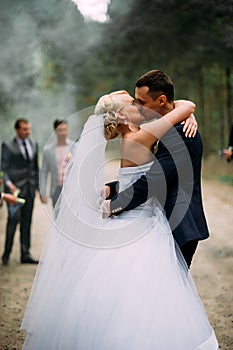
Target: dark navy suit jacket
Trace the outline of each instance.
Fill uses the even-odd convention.
[[[130,210],[145,202],[150,197],[155,196],[161,204],[165,211],[174,237],[181,248],[186,242],[193,240],[201,240],[206,239],[209,235],[208,229],[203,209],[201,187],[201,171],[203,147],[201,137],[199,133],[193,138],[188,138],[183,134],[183,125],[177,125],[162,137],[158,144],[158,150],[156,154],[156,159],[149,171],[123,192],[117,193],[117,182],[110,183],[111,192],[109,198],[111,198],[110,210],[113,215],[117,215],[126,210]]]
[[[30,191],[30,195],[33,197],[35,196],[35,192],[38,188],[39,171],[38,166],[38,145],[30,139],[30,143],[33,151],[33,156],[31,160],[27,161],[23,156],[18,145],[16,138],[8,142],[2,142],[2,161],[1,166],[4,173],[4,179],[5,185],[8,180],[10,180],[21,190],[20,195],[21,197],[27,196],[28,189]],[[8,186],[5,186],[5,191],[9,192]]]

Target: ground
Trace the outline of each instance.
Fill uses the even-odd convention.
[[[233,279],[232,275],[233,257],[233,186],[220,182],[208,174],[211,173],[211,163],[209,167],[210,171],[203,179],[203,192],[204,206],[211,235],[209,239],[200,243],[192,264],[191,272],[211,323],[214,328],[222,350],[233,350]],[[9,265],[7,266],[0,265],[0,350],[21,350],[25,335],[20,330],[20,326],[24,311],[29,295],[33,279],[36,269],[36,265],[24,265],[19,263],[19,234],[17,231],[14,246]],[[36,200],[33,220],[32,235],[32,246],[31,253],[35,258],[39,258],[41,249],[45,235],[51,216],[51,208],[42,205],[37,196]],[[5,206],[0,209],[0,248],[2,253],[6,220],[6,210]],[[230,164],[231,170],[233,173],[233,164]]]

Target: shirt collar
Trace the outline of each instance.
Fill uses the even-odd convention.
[[[26,143],[29,142],[29,138],[22,139],[18,137],[16,137],[17,142],[21,144],[23,143],[24,140]]]

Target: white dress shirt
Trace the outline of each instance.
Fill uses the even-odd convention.
[[[16,139],[19,146],[21,152],[24,158],[27,159],[24,146],[23,143],[23,141],[25,141],[28,152],[29,157],[31,160],[33,156],[33,152],[30,141],[29,142],[29,138],[24,139],[24,140],[17,137]]]

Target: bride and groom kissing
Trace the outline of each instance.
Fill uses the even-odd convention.
[[[156,149],[156,158],[148,172],[139,179],[124,191],[117,193],[117,182],[109,183],[106,191],[110,200],[108,204],[109,214],[118,215],[124,211],[133,209],[144,202],[152,196],[156,197],[164,209],[174,237],[179,246],[189,268],[199,240],[207,239],[209,234],[203,209],[201,187],[201,171],[203,147],[202,140],[200,134],[197,130],[197,124],[195,118],[190,117],[187,121],[187,124],[178,124],[164,135],[160,140]],[[145,74],[136,81],[135,98],[138,104],[149,109],[148,111],[154,111],[158,115],[163,116],[174,109],[174,87],[172,81],[163,71],[153,70]],[[145,119],[153,118],[153,113],[146,113],[144,110]]]
[[[153,70],[143,75],[136,83],[135,100],[124,90],[102,96],[97,103],[94,115],[90,116],[85,125],[67,168],[67,174],[57,206],[59,210],[44,246],[31,294],[22,325],[27,334],[23,349],[38,350],[44,349],[93,350],[218,350],[218,344],[214,331],[210,324],[188,269],[199,240],[206,239],[209,235],[202,204],[201,183],[202,142],[194,115],[195,104],[190,101],[174,101],[174,87],[170,78],[163,71]],[[107,198],[98,203],[100,184],[104,185],[102,172],[107,141],[115,138],[121,135],[121,166],[119,170],[119,181],[110,183],[105,186]],[[133,239],[116,244],[122,232]],[[158,140],[155,160],[152,150]],[[139,235],[134,237],[132,227],[136,228]],[[103,238],[110,241],[104,245]]]

